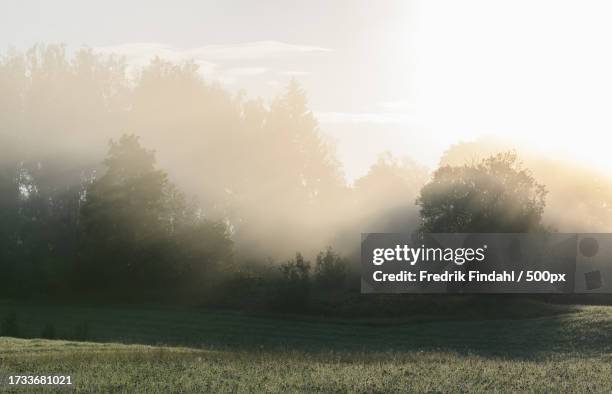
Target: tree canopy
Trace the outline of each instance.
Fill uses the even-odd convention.
[[[232,244],[224,225],[206,220],[192,207],[187,205],[183,196],[169,180],[167,174],[163,171],[156,169],[154,152],[147,150],[141,146],[138,137],[131,135],[123,135],[118,142],[111,141],[108,156],[104,162],[106,169],[104,175],[94,180],[86,190],[81,214],[82,262],[80,274],[87,284],[93,284],[103,288],[147,290],[162,285],[168,288],[179,284],[183,286],[214,272],[220,263],[231,264]]]
[[[489,157],[477,163],[458,166],[443,166],[434,172],[432,179],[423,187],[417,200],[422,220],[421,231],[429,233],[530,232],[543,230],[541,220],[545,205],[546,188],[534,179],[528,170],[523,168],[514,152],[506,152]]]

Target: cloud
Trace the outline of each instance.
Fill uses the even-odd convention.
[[[187,49],[183,49],[160,43],[127,43],[118,45],[94,47],[96,51],[109,54],[114,53],[124,56],[130,61],[158,56],[171,61],[201,60],[215,63],[245,60],[266,59],[291,55],[313,53],[331,52],[331,49],[317,46],[290,44],[277,41],[258,41],[238,44],[216,45],[208,45]]]
[[[332,49],[317,46],[290,44],[277,41],[257,41],[257,42],[223,45],[209,45],[185,51],[195,57],[203,57],[222,61],[233,60],[258,59],[298,54],[311,53],[330,52]]]
[[[415,105],[411,100],[403,100],[387,101],[377,103],[372,111],[358,112],[339,112],[335,111],[325,112],[317,112],[316,115],[321,123],[330,124],[352,124],[375,125],[410,125],[414,126],[421,123],[417,115]]]
[[[188,61],[192,61],[198,65],[201,73],[207,75],[215,73],[219,68],[217,63],[203,58],[189,55],[188,51],[178,50],[167,45],[155,43],[127,43],[122,45],[94,47],[94,51],[98,53],[109,55],[113,54],[125,57],[127,63],[131,72],[135,71],[144,67],[149,64],[152,59],[156,57],[175,63],[180,63]]]
[[[393,124],[398,125],[414,123],[414,116],[408,114],[384,112],[317,112],[315,115],[320,122],[326,124],[344,124],[348,123],[377,124]]]
[[[238,67],[234,68],[231,68],[225,71],[228,75],[229,74],[240,77],[241,76],[253,76],[260,75],[264,73],[268,70],[266,67]]]
[[[312,54],[331,52],[329,48],[309,45],[291,44],[278,41],[258,41],[234,44],[208,45],[191,48],[179,48],[160,43],[130,43],[108,46],[101,46],[93,48],[96,52],[103,54],[115,54],[125,57],[128,67],[128,71],[132,74],[149,64],[155,56],[176,63],[191,61],[198,65],[202,75],[208,78],[217,80],[224,84],[234,84],[241,78],[254,77],[269,72],[274,72],[274,63],[286,59],[291,60],[299,55]],[[308,75],[306,71],[283,71],[278,75],[291,76]],[[253,66],[253,62],[261,63]]]

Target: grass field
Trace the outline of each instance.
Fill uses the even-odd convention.
[[[17,311],[20,330],[27,337],[37,337],[45,324],[54,323],[58,336],[70,336],[70,329],[84,321],[88,321],[90,340],[102,343],[33,339],[0,338],[0,370],[13,373],[74,374],[77,389],[85,391],[166,392],[204,392],[217,391],[250,392],[273,391],[348,392],[424,391],[443,392],[463,391],[608,392],[612,389],[612,307],[575,307],[559,311],[564,313],[529,319],[462,321],[360,321],[303,319],[254,316],[237,313],[182,308],[142,307],[106,307],[0,303],[0,317],[10,310]]]

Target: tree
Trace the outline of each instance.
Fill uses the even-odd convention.
[[[62,45],[37,45],[23,53],[11,51],[0,55],[0,239],[0,292],[14,294],[56,294],[67,289],[65,280],[73,266],[76,254],[79,212],[84,183],[104,152],[96,142],[108,139],[111,132],[122,129],[121,123],[128,106],[126,101],[127,81],[125,74],[125,63],[111,56],[100,56],[87,49],[79,49],[70,58]]]
[[[228,263],[231,258],[232,243],[223,224],[211,222],[204,219],[198,209],[185,203],[185,198],[168,179],[164,171],[156,169],[154,152],[140,146],[139,138],[133,135],[125,135],[117,142],[112,140],[108,156],[104,163],[107,169],[104,175],[92,182],[87,190],[81,216],[84,261],[82,274],[95,284],[108,288],[148,293],[194,283],[202,284],[201,280],[215,263]]]
[[[315,274],[315,279],[318,286],[324,289],[331,290],[341,290],[344,286],[347,274],[347,264],[330,246],[324,252],[320,252],[316,257]]]
[[[133,280],[144,268],[146,253],[162,237],[165,227],[162,219],[166,206],[164,206],[165,195],[169,189],[167,175],[162,171],[155,169],[154,153],[141,147],[138,137],[124,134],[118,142],[111,141],[108,157],[104,162],[106,173],[91,184],[86,191],[86,201],[81,210],[81,224],[89,259],[87,268],[90,275],[98,281],[115,281],[115,283]]]
[[[279,269],[281,276],[277,284],[277,290],[273,302],[280,310],[285,311],[298,312],[302,311],[306,308],[310,291],[310,275],[311,265],[309,261],[306,261],[300,253],[296,253],[295,259],[289,261],[280,265]]]
[[[379,156],[378,160],[370,168],[368,173],[355,181],[354,188],[357,215],[360,219],[362,226],[372,232],[376,231],[383,232],[407,232],[415,230],[418,225],[418,212],[414,202],[420,190],[427,180],[428,170],[409,158],[397,159],[387,152]]]
[[[226,190],[231,190],[236,176],[236,163],[242,163],[248,150],[241,133],[240,108],[230,93],[217,84],[205,82],[198,65],[191,61],[175,64],[155,57],[149,65],[143,68],[134,82],[132,98],[132,107],[127,116],[127,127],[152,146],[160,147],[159,160],[182,189],[191,194],[197,194],[200,202],[210,215],[214,209],[218,217],[224,217]],[[202,173],[206,174],[205,182],[201,178]]]
[[[466,233],[489,232],[530,232],[543,230],[541,219],[545,204],[546,191],[544,186],[536,182],[530,172],[519,163],[515,152],[507,152],[492,156],[472,165],[440,167],[434,174],[432,180],[423,187],[417,201],[420,208],[422,223],[420,231],[424,233],[449,233],[462,232]]]
[[[220,167],[235,167],[239,175],[231,189],[232,204],[235,211],[230,217],[236,228],[235,238],[249,256],[286,256],[298,247],[309,253],[319,249],[321,244],[326,243],[331,235],[330,228],[337,228],[339,219],[338,210],[346,204],[344,181],[331,144],[325,141],[312,111],[308,108],[306,95],[294,79],[284,93],[271,102],[270,109],[261,114],[262,120],[256,115],[260,112],[250,113],[250,118],[257,124],[247,125],[250,130],[234,145],[242,145],[248,148],[240,158]]]
[[[528,149],[522,148],[518,152],[524,165],[529,168],[535,178],[546,186],[548,192],[544,217],[547,223],[562,232],[609,232],[612,221],[612,179],[607,173],[596,168],[555,157],[536,154]],[[485,158],[496,152],[507,150],[507,145],[494,139],[481,139],[471,142],[463,142],[453,145],[446,150],[440,160],[441,165],[460,165]]]

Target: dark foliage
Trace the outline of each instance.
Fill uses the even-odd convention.
[[[546,190],[544,186],[537,183],[528,170],[522,168],[515,153],[509,152],[489,157],[474,165],[452,166],[443,166],[435,172],[431,181],[424,186],[417,200],[422,220],[421,231],[427,233],[440,233],[531,232],[544,230],[541,221],[545,203]]]
[[[0,325],[0,336],[16,337],[20,337],[20,332],[18,323],[17,314],[15,311],[10,311],[7,315],[2,321]]]
[[[301,254],[297,253],[295,259],[282,264],[279,269],[281,275],[276,284],[276,290],[274,296],[273,304],[278,310],[289,312],[302,312],[306,310],[308,305],[308,299],[311,288],[311,266],[310,262],[305,260]]]
[[[74,328],[74,330],[73,335],[71,339],[82,341],[90,339],[90,330],[89,323],[86,321],[82,321],[77,324]]]
[[[47,323],[49,324],[46,324],[42,331],[40,335],[41,338],[50,339],[54,339],[56,338],[56,334],[55,327],[52,323]]]
[[[328,247],[325,252],[322,252],[317,255],[314,276],[315,282],[319,288],[330,290],[344,290],[347,277],[347,273],[348,265],[338,254],[334,252],[332,248]]]

